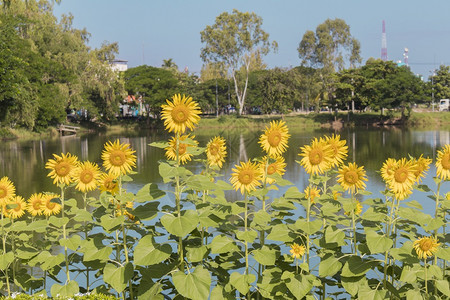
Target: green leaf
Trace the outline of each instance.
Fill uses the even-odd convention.
[[[436,253],[436,255],[437,257],[445,260],[450,261],[450,248],[444,248],[440,247]]]
[[[212,182],[210,177],[203,175],[197,174],[199,175],[194,175],[188,178],[185,182],[187,187],[190,188],[195,191],[202,191],[207,190],[209,191],[214,190],[217,188],[214,182]]]
[[[183,296],[194,300],[201,299],[208,299],[210,290],[211,282],[211,277],[208,271],[201,266],[197,266],[193,273],[186,274],[180,271],[175,272],[172,276],[173,283],[178,292]]]
[[[364,285],[367,284],[367,280],[364,275],[360,277],[341,277],[341,281],[342,285],[344,288],[350,295],[355,296],[358,292],[359,288]]]
[[[57,294],[61,297],[71,297],[75,294],[79,292],[79,287],[77,282],[72,280],[73,281],[69,281],[66,285],[61,285],[56,283],[52,285],[50,292],[51,292],[52,297],[57,298]]]
[[[253,255],[255,260],[262,265],[268,266],[272,266],[276,264],[275,263],[277,256],[277,251],[274,249],[269,248],[269,247],[265,245],[260,249],[258,249],[253,251]]]
[[[409,300],[422,300],[424,299],[421,294],[419,290],[411,290],[413,289],[406,291],[406,299]]]
[[[436,230],[444,225],[445,223],[442,219],[438,218],[434,218],[423,228],[428,232],[430,232]]]
[[[345,235],[344,231],[341,230],[343,229],[339,229],[335,226],[328,226],[325,231],[325,239],[326,243],[336,243],[339,245],[345,244]]]
[[[347,277],[355,277],[363,275],[368,271],[371,269],[371,263],[367,261],[362,260],[359,256],[351,256],[347,261],[342,269],[342,276]]]
[[[16,255],[18,258],[25,259],[29,259],[39,254],[41,252],[35,248],[31,247],[21,246],[20,248],[16,249]]]
[[[208,209],[207,208],[204,212],[203,210],[199,216],[199,222],[202,227],[217,227],[218,225],[222,220],[221,218],[217,216],[215,212]]]
[[[166,193],[162,191],[158,188],[157,184],[153,183],[150,183],[145,185],[136,193],[135,202],[142,203],[149,201],[156,200],[164,196],[165,196]]]
[[[255,275],[253,274],[244,275],[237,272],[233,272],[230,277],[230,281],[231,285],[235,287],[240,293],[244,295],[247,294],[250,289],[251,285],[256,279]]]
[[[167,148],[169,145],[169,143],[165,141],[160,141],[156,142],[153,142],[149,144],[149,146],[158,148],[163,149]]]
[[[191,262],[199,262],[203,260],[208,250],[206,246],[204,245],[203,245],[199,247],[186,247],[187,251],[186,255],[187,259]]]
[[[295,223],[295,227],[299,230],[301,230],[306,233],[306,234],[311,235],[317,232],[321,228],[323,223],[321,220],[317,219],[314,220],[309,222],[308,223],[306,219],[298,219]]]
[[[60,239],[59,242],[61,246],[66,247],[71,250],[76,251],[80,245],[81,243],[81,237],[78,235],[73,235],[72,237],[64,239]]]
[[[326,277],[335,275],[338,271],[340,271],[342,267],[342,263],[337,258],[333,256],[329,256],[329,257],[321,261],[319,265],[319,276],[322,277]]]
[[[237,251],[239,249],[238,248],[232,239],[226,236],[223,235],[219,235],[215,237],[209,245],[212,254],[218,254]]]
[[[138,206],[133,210],[132,214],[141,220],[150,220],[156,217],[159,211],[158,207],[160,203],[157,201],[152,201],[154,202],[149,202],[143,205]]]
[[[167,231],[172,234],[179,237],[183,237],[193,231],[197,226],[199,222],[199,218],[197,212],[193,210],[187,210],[182,212],[182,215],[176,217],[171,214],[167,214],[161,217],[161,222]]]
[[[4,254],[1,254],[0,257],[0,270],[6,270],[9,266],[14,260],[14,255],[12,252],[8,252]]]
[[[421,204],[417,201],[415,200],[413,200],[405,203],[407,206],[421,210],[423,210],[423,208]]]
[[[171,179],[172,178],[176,178],[174,177],[178,176],[180,177],[193,175],[192,172],[187,169],[183,167],[178,167],[172,166],[167,163],[161,162],[159,166],[159,172],[161,176],[163,179],[164,183],[168,183]]]
[[[100,223],[103,228],[104,228],[106,232],[110,233],[119,228],[120,225],[125,222],[125,218],[124,216],[112,217],[109,215],[103,215],[100,219]]]
[[[380,235],[375,232],[374,230],[367,232],[366,237],[367,244],[371,253],[373,254],[383,252],[385,252],[392,248],[393,244],[393,240],[388,238],[383,235]]]
[[[75,221],[80,222],[91,222],[92,220],[92,214],[89,212],[83,209],[78,209],[76,212],[75,216],[73,218]]]
[[[422,226],[424,226],[429,223],[432,219],[432,217],[431,216],[420,211],[419,210],[407,207],[400,207],[398,213],[400,217],[416,223]]]
[[[435,284],[437,288],[437,289],[445,295],[450,295],[450,293],[449,282],[446,280],[437,280],[436,279]]]
[[[256,231],[249,229],[251,230],[243,231],[238,231],[236,232],[236,236],[239,240],[244,241],[249,243],[253,243],[253,242],[256,238],[258,234]]]
[[[417,277],[417,270],[415,270],[408,266],[404,266],[400,277],[400,281],[406,282],[409,283],[413,283],[416,281]]]
[[[41,264],[40,266],[42,270],[46,271],[62,263],[65,259],[64,254],[62,253],[57,254],[59,255],[54,256],[47,251],[42,251],[37,257],[37,262],[38,260]]]
[[[83,259],[85,262],[97,260],[104,262],[108,260],[110,255],[113,251],[112,247],[106,246],[103,245],[101,240],[100,239],[96,239],[94,240],[82,241],[82,246],[80,250],[79,251],[84,254]]]
[[[364,299],[383,300],[387,298],[385,298],[387,291],[385,290],[373,290],[369,288],[367,289],[360,289],[358,293],[358,298],[360,299]]]
[[[106,283],[110,284],[113,289],[120,293],[127,287],[128,281],[133,277],[134,271],[132,263],[127,263],[122,267],[117,267],[110,263],[105,265],[103,272],[103,278]]]
[[[162,284],[158,283],[159,282],[152,284],[148,282],[143,279],[142,279],[140,285],[139,283],[138,292],[138,300],[145,300],[149,299],[156,300],[164,300],[164,296],[159,293],[162,291]]]
[[[288,199],[296,199],[296,200],[300,199],[305,195],[299,191],[297,187],[293,186],[288,189],[285,194],[284,197]]]
[[[433,278],[433,277],[439,280],[443,279],[443,269],[440,267],[436,265],[430,265],[428,266],[429,278]]]
[[[419,262],[417,255],[412,255],[411,253],[413,248],[413,244],[411,241],[407,241],[399,248],[394,248],[390,250],[390,255],[397,260],[410,264],[417,263]]]
[[[147,235],[140,239],[134,251],[134,256],[135,264],[144,266],[153,265],[161,262],[165,260],[171,256],[172,250],[171,246],[167,244],[156,244],[152,235]]]
[[[295,238],[296,237],[288,227],[286,224],[278,224],[273,226],[271,231],[266,238],[267,240],[271,240],[285,242],[292,242]]]
[[[294,296],[297,299],[301,299],[307,295],[311,290],[313,287],[313,283],[315,278],[314,275],[302,275],[298,274],[294,275],[293,273],[286,271],[283,274],[282,278],[285,279],[285,283],[289,290]]]
[[[51,216],[49,219],[49,223],[55,226],[56,227],[61,228],[69,222],[69,218],[68,217],[60,218],[62,217]]]
[[[387,217],[386,213],[382,211],[377,210],[376,211],[374,207],[369,207],[366,212],[364,212],[361,216],[362,219],[371,221],[378,222],[384,221]]]
[[[251,225],[252,227],[257,226],[266,226],[271,220],[271,216],[266,211],[260,210],[254,214],[253,219]]]
[[[36,220],[28,224],[28,228],[30,231],[34,231],[38,233],[42,233],[46,232],[48,225],[47,220]]]

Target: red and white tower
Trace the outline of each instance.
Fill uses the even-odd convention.
[[[383,61],[387,61],[387,44],[386,35],[385,26],[385,22],[383,19],[382,24],[382,37],[381,54],[381,58]]]
[[[409,51],[408,48],[404,48],[404,52],[403,55],[404,59],[404,63],[407,67],[409,65],[408,62],[408,58],[409,54],[408,56]]]

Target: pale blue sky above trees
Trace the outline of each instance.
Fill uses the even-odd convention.
[[[297,47],[304,33],[308,30],[313,30],[328,18],[341,18],[350,26],[352,35],[361,42],[361,55],[364,63],[370,57],[380,58],[381,50],[381,34],[382,20],[386,21],[388,59],[396,61],[403,60],[403,48],[409,48],[409,61],[412,71],[427,78],[432,70],[438,68],[440,64],[450,65],[450,1],[442,0],[394,0],[371,0],[319,0],[315,1],[293,0],[193,0],[189,1],[185,0],[62,0],[60,5],[55,4],[54,13],[58,17],[63,13],[72,13],[74,17],[74,28],[86,28],[91,34],[89,46],[99,47],[103,41],[118,42],[120,52],[117,58],[127,60],[129,68],[144,64],[160,67],[164,59],[172,58],[181,70],[188,66],[189,72],[199,73],[202,66],[200,32],[208,25],[212,25],[219,14],[226,11],[231,13],[232,9],[254,12],[263,19],[263,30],[270,34],[270,39],[278,42],[278,52],[269,54],[264,59],[270,68],[296,66],[300,64]]]

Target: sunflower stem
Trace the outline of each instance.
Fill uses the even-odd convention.
[[[437,219],[439,214],[439,206],[440,188],[442,181],[439,181],[438,186],[437,184],[436,198],[435,215],[435,219]],[[438,239],[438,229],[435,229],[434,232],[434,237],[437,242]],[[435,256],[434,259],[434,265],[437,265],[437,256]],[[445,225],[445,222],[444,223]]]
[[[310,263],[310,237],[309,232],[306,236],[306,255],[308,267],[309,267]],[[311,202],[311,200],[309,196],[307,199],[307,224],[309,224],[310,220]],[[312,185],[310,183],[309,188],[310,191],[312,189]]]
[[[427,272],[427,267],[426,256],[425,254],[424,261],[424,271],[425,275],[424,273],[425,277],[425,293],[427,296],[428,298],[428,293],[427,278],[428,280],[427,275],[428,275]]]
[[[244,232],[247,232],[248,214],[248,199],[247,192],[245,192],[244,197],[245,208],[244,217]],[[248,244],[246,240],[245,240],[244,246],[245,244],[245,274],[248,275],[249,275],[249,259]],[[247,299],[249,300],[251,299],[250,290],[247,294]]]
[[[64,191],[65,185],[63,184],[62,183],[60,187],[61,189],[61,209],[62,219],[64,219],[65,215],[65,196]],[[65,262],[66,272],[66,277],[68,283],[70,280],[69,262],[68,257],[68,249],[66,245],[64,247]],[[67,237],[66,227],[66,223],[64,221],[63,224],[63,239],[65,240]]]
[[[180,180],[179,175],[176,175],[175,178],[176,182],[176,186],[175,195],[176,200],[177,216],[180,217],[181,215],[181,199],[180,184]],[[178,246],[179,260],[180,268],[184,270],[184,259],[183,246],[183,242],[182,237],[179,237],[178,242]],[[176,134],[176,168],[180,168],[180,155],[179,151],[180,141],[179,143],[180,138],[180,134],[178,131]]]
[[[354,250],[354,254],[357,255],[357,247],[356,230],[355,214],[354,199],[354,193],[352,190],[351,194],[352,212],[351,211],[352,218],[352,222],[353,236]]]
[[[86,289],[87,293],[89,293],[90,287],[89,268],[90,267],[86,266]],[[87,213],[87,192],[83,193],[83,199],[84,209]],[[86,242],[88,239],[88,232],[87,227],[88,225],[86,221],[84,221],[83,228],[84,228],[85,238]]]
[[[3,254],[6,254],[6,239],[7,237],[4,231],[3,220],[4,220],[3,207],[4,206],[0,206],[1,211],[1,215],[2,233],[2,238],[3,250]],[[11,296],[11,292],[10,287],[8,270],[9,268],[8,266],[5,270],[6,283],[7,287],[8,297]]]

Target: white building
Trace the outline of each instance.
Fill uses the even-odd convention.
[[[127,66],[127,62],[129,61],[125,60],[115,59],[110,63],[112,70],[120,72],[122,72],[126,71],[128,67]]]

